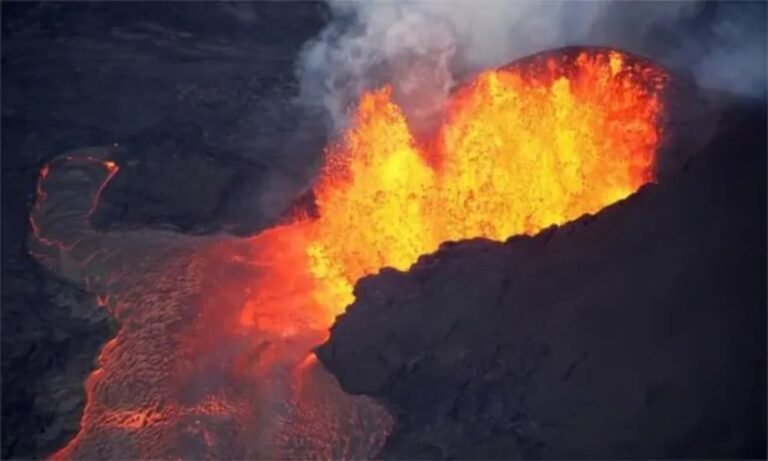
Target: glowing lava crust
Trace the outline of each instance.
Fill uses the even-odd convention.
[[[422,255],[436,251],[442,242],[479,237],[500,240],[567,222],[627,197],[655,177],[655,158],[661,139],[662,100],[667,74],[646,61],[612,50],[583,47],[534,56],[500,69],[484,72],[455,92],[446,106],[442,127],[429,139],[416,141],[388,86],[362,95],[353,122],[338,142],[327,148],[325,165],[314,189],[318,214],[295,213],[287,223],[245,240],[226,236],[190,237],[155,230],[103,234],[88,227],[88,219],[108,181],[119,171],[115,162],[86,156],[79,164],[69,160],[43,167],[38,184],[38,200],[31,217],[33,250],[40,260],[84,281],[121,324],[120,332],[101,351],[98,368],[86,382],[87,401],[78,435],[53,457],[98,459],[113,458],[366,458],[375,455],[391,424],[383,410],[361,397],[347,396],[314,359],[311,349],[323,340],[335,318],[353,299],[355,281],[388,266],[405,271]],[[67,192],[58,203],[52,197],[57,184],[92,184],[84,179],[96,166],[102,179],[87,190],[95,201]]]

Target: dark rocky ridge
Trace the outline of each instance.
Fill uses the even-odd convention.
[[[390,407],[398,421],[380,456],[387,458],[760,458],[765,456],[766,358],[766,102],[744,102],[724,112],[716,136],[676,174],[597,214],[532,237],[514,237],[503,243],[478,240],[446,244],[437,253],[423,257],[406,274],[389,269],[358,282],[355,301],[335,323],[329,341],[318,349],[320,358],[348,392],[371,395]]]

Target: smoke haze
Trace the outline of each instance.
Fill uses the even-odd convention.
[[[298,66],[302,102],[322,106],[327,110],[332,131],[343,128],[350,108],[363,90],[391,83],[396,101],[402,106],[414,130],[429,129],[433,124],[445,98],[455,84],[475,72],[544,50],[567,45],[599,45],[622,48],[630,52],[647,56],[675,70],[692,74],[700,85],[748,95],[766,95],[766,4],[762,2],[735,2],[719,3],[700,1],[634,2],[610,1],[465,1],[378,2],[330,2],[330,22],[318,37],[307,44],[300,57]]]

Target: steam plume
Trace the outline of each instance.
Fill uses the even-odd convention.
[[[362,90],[392,82],[395,100],[404,108],[411,125],[417,130],[430,128],[452,86],[468,75],[481,69],[496,66],[535,52],[566,45],[606,45],[648,56],[674,69],[691,72],[701,86],[718,88],[742,94],[764,96],[766,91],[766,3],[733,2],[717,3],[701,1],[643,2],[597,1],[593,2],[553,1],[448,0],[409,2],[330,2],[331,20],[319,36],[305,47],[299,61],[302,101],[326,107],[332,130],[343,128],[349,109]]]

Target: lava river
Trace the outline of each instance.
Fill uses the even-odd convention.
[[[288,222],[246,239],[229,236],[192,237],[161,231],[98,232],[88,222],[101,193],[120,167],[98,150],[61,157],[46,165],[40,175],[37,201],[30,218],[33,232],[29,248],[41,262],[92,291],[120,324],[119,332],[100,352],[97,370],[86,380],[87,400],[79,433],[53,457],[67,459],[164,458],[368,458],[376,455],[392,424],[387,411],[368,398],[347,395],[315,359],[311,349],[323,341],[335,317],[352,301],[355,281],[388,266],[404,270],[443,242],[478,237],[500,240],[567,222],[627,197],[654,177],[656,154],[660,145],[666,73],[646,61],[614,50],[586,48],[536,55],[500,69],[484,72],[457,90],[446,104],[442,126],[430,138],[415,140],[388,86],[362,95],[350,128],[326,149],[324,166],[314,188],[317,213],[295,212]]]

